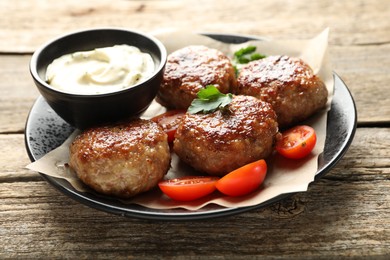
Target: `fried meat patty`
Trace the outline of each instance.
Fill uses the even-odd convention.
[[[249,63],[241,69],[237,81],[237,86],[231,91],[235,94],[249,95],[257,97],[271,104],[277,115],[278,121],[280,127],[285,127],[306,119],[320,109],[324,107],[327,101],[328,92],[324,83],[315,75],[310,67],[300,59],[286,56],[271,56],[260,60],[254,61]]]
[[[232,101],[227,108],[207,114],[186,114],[176,133],[173,147],[174,151],[180,159],[199,171],[214,175],[223,176],[229,172],[253,161],[265,158],[272,152],[274,140],[278,132],[278,125],[276,119],[276,115],[270,104],[251,96],[238,95],[233,97]]]
[[[80,179],[86,184],[98,192],[123,198],[128,198],[142,192],[149,190],[157,185],[158,181],[162,179],[167,172],[170,166],[170,152],[166,133],[155,123],[148,120],[135,119],[129,123],[125,123],[109,126],[97,127],[86,130],[76,137],[70,147],[70,167],[74,169]]]
[[[224,54],[221,51],[203,46],[194,45],[182,48],[170,54],[167,61],[162,82],[157,97],[157,101],[164,106],[171,108],[184,109],[188,108],[200,89],[212,84],[216,86],[221,93],[228,93],[232,87],[236,84],[235,70],[229,58]]]

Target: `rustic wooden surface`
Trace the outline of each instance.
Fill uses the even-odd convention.
[[[323,259],[336,258],[387,259],[390,254],[390,89],[390,0],[304,1],[236,1],[226,0],[206,1],[78,1],[51,1],[39,0],[19,1],[5,0],[0,2],[0,242],[0,258],[20,259],[41,258],[164,258],[175,259],[189,258],[236,259],[254,258],[275,259]],[[152,31],[170,27],[189,28],[194,31],[252,34],[278,39],[291,38],[310,38],[327,27],[331,28],[329,49],[333,67],[350,89],[357,105],[358,125],[355,138],[348,152],[336,167],[320,180],[310,185],[308,192],[298,194],[265,208],[230,217],[191,222],[153,221],[125,218],[98,211],[82,205],[63,195],[44,181],[37,173],[24,169],[29,162],[23,139],[24,125],[30,108],[38,95],[28,71],[28,64],[32,52],[42,43],[63,33],[78,29],[98,26],[117,26]]]

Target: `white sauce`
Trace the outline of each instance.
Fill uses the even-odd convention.
[[[64,55],[56,59],[48,66],[46,74],[46,80],[52,87],[64,92],[79,94],[97,94],[114,92],[120,90],[130,87],[149,78],[153,74],[154,68],[154,63],[150,54],[141,52],[137,47],[125,45],[116,45],[111,47],[98,48],[94,50]]]

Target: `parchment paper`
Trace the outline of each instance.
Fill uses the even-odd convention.
[[[181,31],[164,31],[155,34],[165,45],[169,53],[177,49],[190,45],[204,45],[221,50],[231,58],[236,50],[248,45],[257,45],[257,51],[266,55],[286,55],[300,57],[311,66],[314,71],[326,84],[329,94],[327,106],[317,114],[303,123],[310,125],[317,131],[317,143],[311,155],[302,160],[289,160],[275,154],[267,158],[268,169],[266,179],[260,188],[253,193],[242,197],[228,197],[216,192],[204,198],[190,202],[178,202],[170,199],[161,193],[158,188],[127,200],[120,200],[126,204],[138,204],[150,208],[161,209],[184,208],[188,210],[197,210],[211,203],[232,208],[257,205],[281,194],[295,192],[302,192],[307,190],[309,183],[313,181],[318,168],[317,161],[324,148],[326,133],[327,111],[329,110],[334,86],[333,77],[327,51],[329,28],[325,30],[312,39],[307,40],[261,41],[252,41],[242,44],[225,44],[200,35]],[[27,168],[44,174],[68,180],[75,189],[81,192],[94,192],[83,184],[69,168],[65,166],[69,159],[69,145],[78,132],[76,131],[59,147],[44,156],[39,160],[28,165]],[[171,168],[165,178],[169,179],[181,176],[199,174],[180,161],[176,155],[172,154]],[[142,117],[147,118],[167,111],[154,101]]]

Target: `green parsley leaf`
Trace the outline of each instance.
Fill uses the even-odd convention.
[[[243,56],[247,54],[250,54],[256,51],[256,46],[251,46],[250,44],[250,46],[243,48],[240,49],[234,53],[234,56],[239,57]]]
[[[262,59],[266,57],[265,55],[257,53],[255,53],[250,56],[251,61]]]
[[[200,90],[197,94],[197,98],[193,100],[187,111],[191,114],[195,114],[201,112],[206,113],[210,113],[216,111],[217,109],[221,109],[227,106],[231,102],[233,97],[232,94],[224,94],[219,91],[214,85],[207,85],[204,89]]]
[[[255,53],[256,49],[256,46],[248,45],[250,46],[245,47],[240,49],[234,53],[233,62],[237,63],[238,64],[245,64],[250,62],[251,61],[261,59],[266,57],[265,55],[257,53]]]
[[[198,99],[203,99],[208,100],[217,98],[220,95],[224,95],[213,85],[207,85],[206,88],[200,90],[197,94]]]

